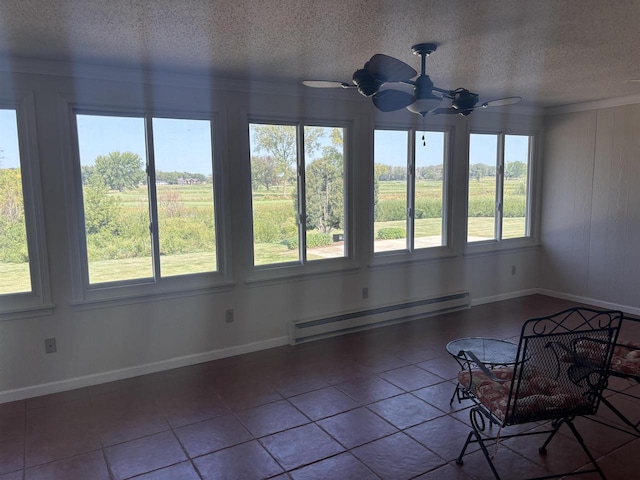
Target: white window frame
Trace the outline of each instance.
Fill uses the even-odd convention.
[[[466,253],[482,253],[497,250],[507,250],[538,245],[537,236],[535,208],[537,200],[536,196],[537,174],[538,163],[537,158],[537,146],[540,134],[536,131],[502,131],[471,129],[467,136],[467,145],[470,146],[471,134],[492,135],[497,136],[496,183],[495,206],[495,230],[493,239],[472,242],[468,242],[469,166],[469,160],[470,148],[467,152],[466,173],[467,184],[466,189],[464,241]],[[527,175],[526,234],[521,237],[502,239],[502,230],[503,216],[505,136],[529,136]]]
[[[12,98],[0,97],[0,107],[4,109],[12,109],[16,111],[18,137],[20,156],[23,197],[31,282],[31,291],[0,295],[0,320],[10,320],[18,318],[48,315],[53,313],[48,262],[39,162],[40,158],[37,139],[35,107],[33,92],[15,92]]]
[[[373,233],[374,217],[374,193],[373,183],[371,187],[370,248],[372,261],[371,266],[382,266],[395,263],[411,263],[451,258],[456,255],[452,243],[452,225],[453,203],[451,183],[453,175],[452,163],[454,146],[454,127],[432,125],[427,128],[383,125],[378,125],[373,129],[373,134],[379,130],[408,132],[407,169],[407,221],[406,225],[407,239],[406,248],[402,250],[375,252],[374,247],[375,238]],[[442,205],[442,245],[433,247],[415,248],[414,244],[415,218],[415,148],[416,140],[423,132],[436,132],[444,134],[443,180]]]
[[[218,113],[160,109],[135,109],[111,106],[78,104],[64,99],[65,121],[63,126],[70,135],[68,147],[69,151],[65,151],[68,183],[65,187],[69,203],[73,208],[69,221],[71,226],[72,303],[77,308],[97,308],[104,306],[116,305],[203,294],[232,288],[230,261],[230,236],[227,194],[226,165],[221,147],[223,138]],[[76,120],[77,114],[144,118],[147,149],[150,145],[149,137],[153,118],[206,120],[211,122],[211,131],[214,190],[214,210],[216,230],[216,243],[217,271],[163,277],[159,276],[158,227],[153,227],[151,249],[153,265],[153,277],[96,284],[89,284],[89,277],[81,169],[78,147],[78,134]],[[145,165],[148,178],[155,179],[155,171],[151,168],[153,153],[146,152]],[[150,185],[148,195],[149,208],[154,201],[156,206],[151,211],[157,211],[157,201],[155,185]],[[150,221],[157,226],[157,213],[150,216]]]
[[[347,270],[356,270],[358,266],[354,259],[354,229],[351,212],[353,203],[352,170],[352,137],[353,125],[351,121],[319,119],[306,119],[272,116],[248,116],[246,126],[247,137],[246,144],[248,172],[248,195],[252,193],[251,178],[250,126],[253,124],[294,126],[297,131],[296,191],[298,199],[298,216],[299,260],[294,262],[278,263],[263,265],[254,265],[253,201],[249,201],[249,210],[247,230],[249,233],[246,246],[248,267],[245,280],[249,283],[268,281],[280,281],[307,275],[333,274]],[[304,127],[342,128],[343,132],[344,198],[344,237],[345,251],[344,256],[310,261],[306,260],[306,216],[304,132]]]

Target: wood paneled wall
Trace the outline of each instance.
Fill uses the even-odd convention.
[[[640,307],[640,105],[631,105],[548,117],[545,138],[541,238],[543,247],[540,286],[546,289],[636,309]]]

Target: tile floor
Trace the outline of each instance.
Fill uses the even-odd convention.
[[[293,347],[288,346],[126,380],[0,405],[0,480],[44,479],[117,480],[133,478],[141,480],[252,479],[383,479],[460,480],[492,478],[485,461],[477,450],[467,455],[461,468],[454,461],[469,431],[468,404],[449,404],[458,367],[443,348],[448,341],[463,336],[488,336],[516,340],[524,319],[558,311],[574,304],[549,297],[534,295],[386,328],[363,332]],[[532,440],[509,439],[499,443],[494,461],[505,479],[517,479],[550,471],[579,470],[588,462],[572,437],[563,435],[553,441],[546,457],[540,457]],[[576,423],[609,479],[636,479],[640,468],[640,439],[581,418]],[[640,415],[639,403],[625,401],[616,394],[611,398],[627,411]],[[640,339],[640,325],[625,325],[626,338]],[[618,381],[619,386],[640,391],[640,386]],[[580,475],[570,478],[591,478],[595,476]],[[602,408],[599,415],[610,417]]]

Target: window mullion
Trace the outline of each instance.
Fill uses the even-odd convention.
[[[306,208],[305,160],[304,126],[299,124],[296,129],[297,143],[297,183],[298,205],[297,218],[298,216],[299,255],[300,261],[305,265],[307,261]]]
[[[408,137],[407,179],[407,248],[410,252],[414,250],[414,232],[415,226],[414,222],[415,214],[415,138],[416,133],[415,130],[410,130]]]
[[[160,252],[159,241],[158,209],[155,167],[155,161],[153,135],[153,122],[150,116],[146,114],[145,120],[147,160],[146,161],[146,171],[148,186],[149,207],[150,229],[150,238],[152,249],[152,261],[154,277],[157,282],[161,277]]]
[[[496,201],[495,216],[496,214],[495,223],[495,238],[499,243],[502,239],[502,226],[504,197],[504,165],[505,143],[505,136],[503,132],[498,135],[498,149],[496,175]]]

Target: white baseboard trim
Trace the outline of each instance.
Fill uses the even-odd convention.
[[[629,314],[640,315],[640,308],[591,298],[545,289],[537,289],[539,294],[545,295],[566,300],[576,301],[577,302],[613,310],[619,310]]]
[[[0,392],[0,404],[8,402],[30,398],[119,380],[200,363],[281,346],[288,345],[289,341],[288,335],[262,341],[216,350],[174,358],[137,366],[68,379]]]
[[[288,345],[290,339],[286,336],[262,341],[174,358],[152,363],[90,375],[68,379],[0,392],[0,404],[60,392],[138,376],[215,360],[276,347]],[[471,302],[472,306],[512,299],[535,294],[540,294],[614,310],[618,310],[635,315],[640,315],[640,308],[569,294],[552,290],[537,288],[533,288],[486,297],[472,298]]]
[[[528,289],[506,293],[492,296],[475,298],[471,298],[471,307],[479,305],[512,299],[535,294],[541,293],[540,290],[541,289],[534,288]]]

